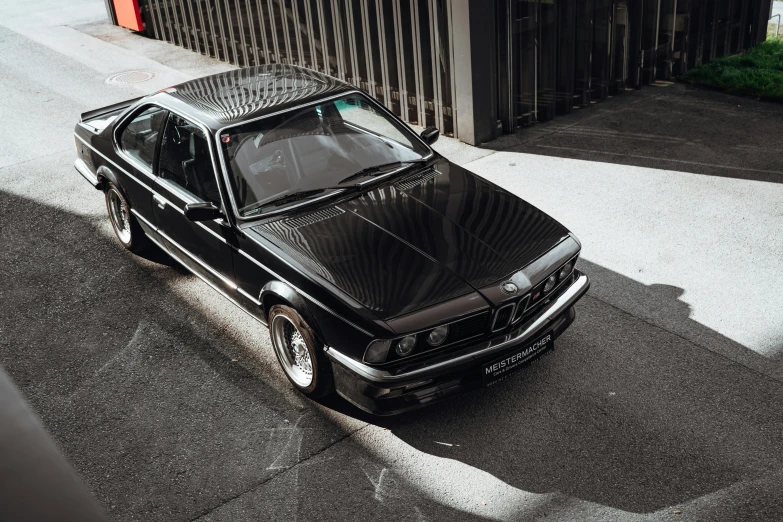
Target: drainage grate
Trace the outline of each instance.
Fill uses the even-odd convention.
[[[149,71],[136,70],[134,71],[128,71],[116,74],[111,76],[106,79],[106,84],[112,84],[119,85],[141,83],[149,80],[154,77],[154,73]]]
[[[331,208],[328,208],[314,212],[305,216],[287,219],[284,223],[289,227],[296,228],[307,226],[325,220],[332,218],[344,213],[345,211],[339,207],[335,207]]]
[[[395,184],[395,186],[398,190],[405,191],[409,190],[434,178],[441,174],[438,170],[432,169],[416,174]]]

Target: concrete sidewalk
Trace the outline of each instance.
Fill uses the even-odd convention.
[[[476,149],[445,138],[438,142],[439,151],[543,208],[576,232],[585,245],[581,267],[593,277],[593,289],[577,308],[577,323],[558,341],[555,353],[504,384],[397,419],[371,419],[337,399],[318,405],[294,393],[279,370],[266,333],[222,297],[160,256],[146,259],[127,254],[112,237],[102,198],[73,171],[72,128],[80,112],[231,66],[107,25],[101,0],[0,2],[0,114],[6,123],[0,130],[0,267],[5,284],[0,292],[0,361],[113,520],[205,520],[766,520],[782,518],[783,456],[781,452],[781,333],[780,224],[783,183],[758,179],[754,170],[779,171],[780,167],[734,164],[736,175],[709,175],[674,166],[606,163],[608,156],[562,158],[532,154],[519,143],[502,141],[503,150]],[[155,80],[130,86],[106,85],[107,76],[134,68],[155,72]],[[527,135],[544,145],[547,128],[542,125]],[[590,110],[609,119],[611,101]],[[613,152],[612,139],[595,139],[603,152]],[[627,95],[628,103],[647,98],[644,91]],[[717,110],[714,101],[704,98],[702,111]],[[586,124],[577,114],[562,125]],[[551,139],[567,139],[566,132],[549,132]],[[646,108],[633,118],[651,117]]]

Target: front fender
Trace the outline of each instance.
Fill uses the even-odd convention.
[[[388,337],[389,331],[378,332],[377,336],[369,332],[364,328],[377,329],[377,325],[370,325],[358,326],[337,312],[317,303],[312,303],[293,288],[287,284],[279,281],[273,281],[268,283],[262,288],[259,299],[265,319],[269,310],[274,304],[286,304],[295,308],[315,331],[321,341],[327,346],[339,348],[343,353],[360,360],[367,345],[376,337]]]

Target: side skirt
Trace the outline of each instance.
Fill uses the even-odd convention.
[[[163,246],[152,234],[148,234],[148,238],[162,250],[165,252],[190,272],[196,276],[229,301],[252,318],[266,327],[267,323],[262,319],[253,314],[242,305],[217,286],[207,279],[193,268],[186,262],[170,250]],[[138,212],[131,208],[131,212],[144,223],[150,226],[146,219],[141,216]]]

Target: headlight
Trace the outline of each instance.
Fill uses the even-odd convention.
[[[569,261],[571,262],[566,263],[561,269],[558,275],[558,279],[562,280],[568,276],[572,272],[573,268],[573,261]]]
[[[395,348],[395,352],[402,357],[407,356],[411,354],[416,344],[416,335],[410,335],[400,339],[397,343]]]
[[[376,340],[371,342],[366,351],[364,358],[365,362],[372,364],[379,364],[385,362],[392,342],[391,340]]]
[[[557,280],[557,275],[555,274],[551,274],[546,281],[543,289],[544,293],[546,293],[550,291],[556,286]]]
[[[449,329],[447,325],[445,325],[436,328],[430,332],[427,338],[427,343],[431,346],[435,347],[440,345],[444,342],[448,335]]]

